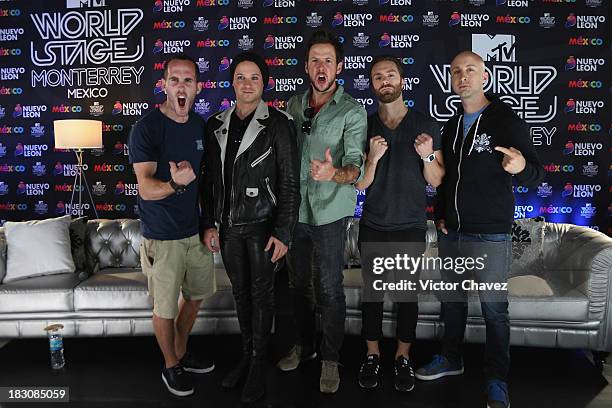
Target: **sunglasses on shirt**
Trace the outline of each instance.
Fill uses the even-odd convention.
[[[311,128],[312,124],[312,117],[313,119],[315,113],[314,108],[310,107],[308,107],[303,111],[304,116],[307,120],[303,122],[302,127],[302,132],[307,135],[311,134],[310,133]]]

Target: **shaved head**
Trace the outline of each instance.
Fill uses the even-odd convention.
[[[471,51],[463,51],[456,55],[451,63],[451,67],[453,66],[454,62],[464,57],[468,57],[471,58],[479,65],[484,69],[485,66],[484,61],[481,56]]]
[[[451,82],[453,90],[456,94],[460,96],[465,109],[469,112],[466,106],[474,105],[479,106],[483,106],[487,101],[484,94],[484,86],[488,80],[488,76],[483,59],[476,53],[469,51],[463,51],[456,55],[452,61],[450,66]]]

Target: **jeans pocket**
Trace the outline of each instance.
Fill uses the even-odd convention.
[[[499,234],[478,234],[478,236],[481,242],[485,242],[498,243],[505,242],[509,241],[511,235],[502,233],[497,233]]]

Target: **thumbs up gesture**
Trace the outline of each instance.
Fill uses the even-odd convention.
[[[316,160],[316,159],[311,160],[310,170],[311,176],[314,180],[319,181],[331,181],[337,169],[333,165],[331,153],[329,146],[325,152],[325,161]]]
[[[502,162],[502,165],[505,171],[513,175],[517,174],[524,170],[526,163],[525,159],[519,150],[512,147],[508,148],[498,146],[494,149],[504,154]]]

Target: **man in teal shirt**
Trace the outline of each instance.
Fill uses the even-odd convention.
[[[298,327],[297,345],[277,364],[282,371],[295,370],[300,362],[315,357],[314,330],[314,309],[315,302],[321,313],[321,326],[323,335],[320,347],[322,363],[320,382],[320,391],[326,393],[335,393],[339,386],[338,359],[343,339],[346,308],[342,282],[343,277],[345,241],[347,218],[354,214],[356,202],[356,191],[353,185],[361,175],[363,168],[363,153],[365,145],[367,128],[367,115],[365,109],[336,82],[336,76],[342,71],[343,51],[336,35],[328,30],[317,30],[309,41],[305,68],[310,80],[310,89],[306,92],[292,97],[288,103],[288,112],[293,116],[298,132],[298,152],[300,159],[300,182],[301,202],[299,216],[288,257],[290,286],[293,290],[296,322]]]

